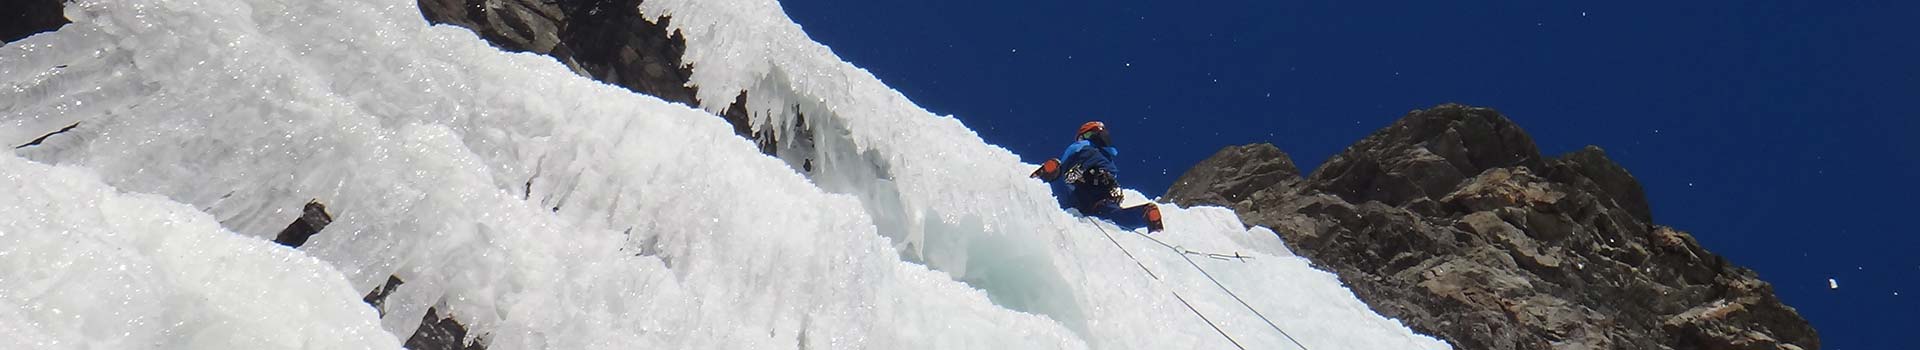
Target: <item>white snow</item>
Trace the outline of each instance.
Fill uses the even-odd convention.
[[[463,28],[427,25],[411,0],[81,0],[67,6],[72,25],[0,47],[0,142],[15,146],[71,124],[77,128],[0,157],[7,190],[22,193],[3,214],[7,244],[0,252],[0,330],[30,348],[391,348],[414,331],[429,306],[450,312],[492,349],[673,348],[1231,348],[1223,333],[1248,349],[1295,349],[1277,327],[1312,349],[1441,349],[1447,346],[1368,310],[1331,274],[1310,268],[1265,228],[1246,229],[1228,209],[1164,207],[1169,231],[1154,236],[1174,247],[1063,213],[1015,155],[988,144],[952,117],[935,116],[809,38],[772,1],[648,0],[640,10],[650,16],[669,16],[684,35],[705,112],[579,78],[548,57],[498,52]],[[781,158],[765,157],[712,114],[744,89],[758,128],[782,134]],[[301,204],[316,199],[330,207],[336,221],[297,252],[264,241],[299,215]],[[405,279],[379,318],[357,298],[391,275]],[[47,292],[41,283],[13,281],[105,281],[111,286],[84,298]],[[149,240],[185,240],[190,257],[155,246]],[[73,251],[106,251],[74,265],[54,261]],[[117,261],[145,261],[144,274],[111,271]],[[1184,258],[1181,250],[1249,257],[1245,259]],[[318,329],[358,335],[314,340]],[[103,310],[115,302],[146,305],[129,311]],[[137,239],[149,227],[168,236]],[[810,175],[794,170],[811,159]]]
[[[256,348],[271,349],[399,348],[400,344],[376,322],[373,310],[361,305],[359,296],[333,268],[304,254],[264,241],[232,234],[203,212],[158,196],[119,194],[85,170],[32,163],[10,155],[0,156],[0,199],[0,241],[0,326],[0,349]]]

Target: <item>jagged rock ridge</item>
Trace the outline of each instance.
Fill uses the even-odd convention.
[[[1527,133],[1495,110],[1448,104],[1411,113],[1346,149],[1303,180],[1284,153],[1269,144],[1229,147],[1185,173],[1164,198],[1183,205],[1217,205],[1235,208],[1247,224],[1273,227],[1295,251],[1337,274],[1377,311],[1402,320],[1419,332],[1440,336],[1462,349],[1818,349],[1817,332],[1752,272],[1704,249],[1687,233],[1653,223],[1650,208],[1638,182],[1596,146],[1554,158],[1543,157]]]

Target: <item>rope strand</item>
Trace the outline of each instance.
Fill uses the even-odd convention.
[[[1185,254],[1184,253],[1180,256],[1214,284],[1238,302],[1244,307],[1253,313],[1271,327],[1287,338],[1292,343],[1304,350],[1310,350],[1281,328],[1267,317],[1262,314],[1225,286],[1214,277]],[[1177,252],[1182,252],[1183,249],[1166,243],[1148,235],[1141,234],[1141,236],[1170,249]]]
[[[1176,292],[1169,288],[1169,292],[1178,300],[1198,317],[1226,339],[1237,348],[1243,350],[1247,349],[1239,343],[1210,320]],[[1091,223],[1111,242],[1126,255],[1129,259],[1134,261],[1140,268],[1156,281],[1163,281],[1160,277],[1155,274],[1136,258],[1110,234],[1096,222],[1086,219]]]
[[[1251,257],[1241,256],[1237,252],[1232,255],[1196,252],[1172,245],[1146,234],[1139,235],[1176,253],[1215,285],[1299,348],[1303,350],[1311,350],[1248,303],[1191,259],[1187,255],[1198,255],[1223,260],[1239,259],[1243,262]],[[1165,281],[1146,267],[1097,222],[1089,218],[1082,218],[1092,224],[1111,242],[1139,267],[1156,280]],[[1191,311],[1236,347],[1244,350],[1245,348],[1177,293],[1169,289],[1169,291]]]
[[[1191,311],[1199,317],[1236,347],[1243,350],[1246,349],[1230,336],[1229,336],[1213,322],[1202,314],[1192,305],[1176,292],[1172,292],[1171,294]]]
[[[1101,227],[1095,222],[1094,226],[1101,231],[1103,235],[1126,255],[1131,260],[1151,277],[1156,280],[1160,280],[1160,278],[1149,269],[1146,267],[1136,258]],[[1088,221],[1092,223],[1090,218]]]

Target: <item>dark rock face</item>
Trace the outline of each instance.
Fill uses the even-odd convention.
[[[310,237],[318,233],[332,222],[332,216],[326,211],[326,207],[317,201],[309,201],[303,208],[302,215],[287,227],[277,234],[274,242],[290,247],[297,248],[307,242]]]
[[[419,327],[406,341],[404,345],[407,349],[420,350],[486,350],[485,340],[479,338],[469,343],[467,337],[470,330],[450,314],[445,314],[436,307],[430,307],[424,315]],[[385,300],[405,282],[396,276],[391,276],[384,284],[363,296],[363,301],[370,305],[382,316],[386,315]]]
[[[657,24],[646,20],[638,11],[639,0],[418,0],[422,13],[430,22],[456,25],[470,29],[495,46],[505,50],[533,52],[552,56],[582,75],[666,100],[696,105],[694,89],[685,85],[692,71],[680,61],[686,45],[683,38],[666,30],[668,18]]]
[[[685,39],[676,32],[667,31],[671,18],[664,17],[657,23],[648,21],[638,12],[639,0],[417,0],[423,14],[431,22],[449,24],[468,28],[495,46],[506,50],[532,52],[552,56],[581,75],[665,100],[699,106],[696,88],[688,85],[693,67],[684,64],[681,59],[686,48]],[[747,94],[743,91],[721,116],[733,126],[737,135],[758,140],[763,145],[771,144],[770,133],[757,134],[752,130],[746,104]]]
[[[1460,182],[1489,168],[1519,166],[1542,169],[1539,152],[1529,136],[1503,116],[1491,110],[1458,106],[1442,106],[1437,108],[1411,113],[1387,128],[1377,131],[1331,159],[1309,178],[1309,184],[1319,191],[1339,196],[1353,203],[1375,200],[1397,206],[1422,198],[1437,201]]]
[[[363,301],[373,307],[383,318],[386,313],[385,300],[401,285],[405,282],[396,276],[391,276],[382,286],[376,288],[363,297]]]
[[[429,308],[418,330],[404,344],[405,348],[415,350],[485,350],[484,341],[466,342],[467,328],[449,315],[442,317],[436,308]]]
[[[1229,147],[1187,172],[1168,192],[1167,199],[1183,205],[1224,205],[1237,209],[1246,223],[1274,228],[1300,254],[1336,274],[1379,313],[1398,318],[1420,332],[1438,336],[1463,349],[1818,349],[1818,335],[1796,311],[1778,301],[1770,286],[1751,271],[1703,249],[1688,233],[1655,224],[1638,181],[1594,146],[1556,158],[1544,158],[1521,128],[1491,109],[1444,105],[1410,114],[1352,146],[1303,180],[1291,171],[1275,171],[1279,163],[1292,163],[1270,145]]]
[[[1641,186],[1626,170],[1606,157],[1603,150],[1594,146],[1589,146],[1581,150],[1571,153],[1562,157],[1548,169],[1548,176],[1557,182],[1577,185],[1591,192],[1601,194],[1640,220],[1648,222],[1652,221],[1650,210]]]
[[[54,30],[70,22],[63,15],[63,0],[0,0],[0,8],[8,9],[5,14],[0,14],[0,42],[12,42],[39,33]]]
[[[1164,196],[1166,200],[1178,203],[1201,203],[1241,209],[1251,207],[1249,200],[1259,197],[1260,193],[1288,193],[1300,182],[1300,174],[1290,157],[1271,144],[1252,145],[1227,147],[1200,163],[1176,180],[1176,185]]]

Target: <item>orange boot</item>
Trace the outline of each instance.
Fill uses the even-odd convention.
[[[1156,204],[1148,203],[1148,207],[1145,214],[1148,225],[1149,232],[1158,232],[1164,230],[1164,226],[1159,208]]]

